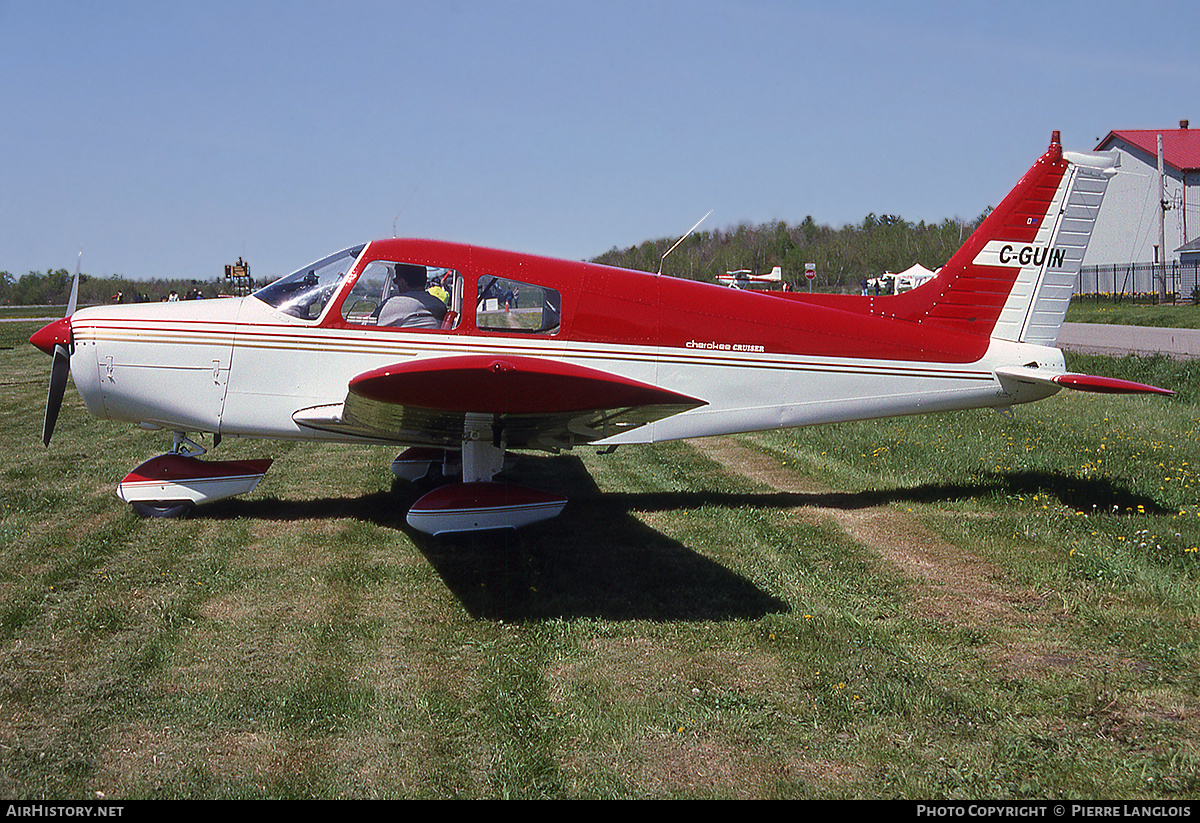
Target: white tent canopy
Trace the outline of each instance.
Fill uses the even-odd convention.
[[[918,263],[899,273],[886,273],[884,277],[891,277],[893,281],[893,293],[898,293],[915,288],[932,279],[936,276],[936,272],[928,269]]]

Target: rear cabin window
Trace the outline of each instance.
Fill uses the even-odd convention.
[[[480,277],[477,290],[476,323],[478,329],[533,334],[555,334],[559,330],[561,309],[561,295],[557,290],[519,281],[487,275]]]

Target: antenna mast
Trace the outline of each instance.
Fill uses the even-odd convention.
[[[712,214],[712,209],[698,221],[665,253],[660,260],[660,264],[657,275],[661,276],[664,262],[666,257],[671,253],[706,219]]]

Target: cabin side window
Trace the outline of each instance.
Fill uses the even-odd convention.
[[[342,318],[347,324],[412,329],[452,329],[457,327],[460,314],[462,283],[461,275],[456,270],[399,261],[375,260],[367,264],[342,303]]]
[[[561,295],[557,290],[509,279],[483,274],[479,279],[477,291],[476,325],[479,329],[534,334],[555,334],[559,331],[561,310]]]

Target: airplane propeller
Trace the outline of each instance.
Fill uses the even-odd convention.
[[[43,429],[43,443],[48,446],[60,411],[68,376],[70,372],[70,358],[73,342],[70,319],[76,309],[80,276],[79,261],[73,280],[65,317],[41,329],[31,337],[30,342],[44,351],[52,352],[53,358]]]

